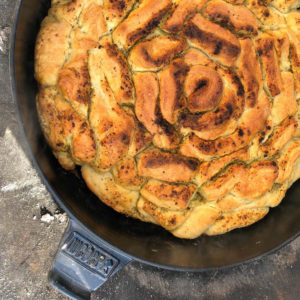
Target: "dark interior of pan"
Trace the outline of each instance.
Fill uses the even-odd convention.
[[[203,236],[194,240],[182,240],[174,237],[166,231],[157,226],[141,222],[124,216],[115,212],[100,202],[85,186],[80,177],[80,172],[69,173],[63,170],[52,155],[44,140],[38,123],[35,105],[35,97],[37,86],[33,76],[34,50],[35,41],[41,20],[46,14],[50,4],[50,0],[23,0],[20,7],[18,24],[16,30],[14,65],[17,101],[21,118],[32,153],[35,158],[36,167],[40,169],[57,201],[72,215],[92,231],[112,245],[137,258],[152,264],[183,269],[192,268],[197,269],[217,267],[234,264],[257,257],[281,245],[296,236],[300,230],[300,182],[294,184],[281,205],[274,209],[261,221],[245,229],[239,229],[221,236],[211,237]]]

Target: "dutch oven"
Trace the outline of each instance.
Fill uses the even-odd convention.
[[[296,238],[300,231],[300,211],[299,207],[300,189],[300,182],[295,183],[289,190],[282,204],[272,210],[264,219],[248,228],[235,230],[224,235],[211,237],[202,236],[194,240],[183,240],[175,238],[168,232],[157,226],[140,222],[117,213],[103,204],[88,190],[80,176],[80,172],[67,172],[61,168],[52,154],[43,137],[38,121],[35,105],[35,96],[37,92],[37,84],[34,78],[34,50],[35,42],[41,21],[45,17],[50,6],[50,0],[18,0],[14,18],[15,23],[11,38],[10,71],[14,97],[18,108],[19,117],[22,129],[28,143],[32,161],[48,189],[59,206],[66,211],[70,218],[70,222],[59,247],[56,258],[49,276],[50,283],[67,295],[76,299],[82,299],[89,298],[91,292],[97,289],[110,277],[127,264],[134,260],[157,267],[180,271],[189,271],[200,272],[208,269],[223,268],[259,258]]]

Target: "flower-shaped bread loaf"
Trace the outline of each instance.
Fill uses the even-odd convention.
[[[263,218],[271,207],[277,206],[283,198],[288,187],[300,177],[300,139],[298,103],[300,92],[300,14],[297,10],[298,0],[226,0],[71,0],[52,0],[52,6],[42,25],[37,39],[35,57],[35,75],[39,85],[37,107],[43,132],[56,157],[64,168],[69,170],[81,165],[82,175],[88,186],[102,201],[117,211],[144,221],[158,224],[180,238],[196,238],[202,234],[213,235],[225,233],[235,228],[247,226]]]

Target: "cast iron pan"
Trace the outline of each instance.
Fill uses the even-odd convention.
[[[50,276],[50,282],[66,294],[76,299],[89,298],[90,293],[98,287],[123,266],[132,260],[137,260],[152,265],[179,271],[193,271],[198,272],[211,268],[219,268],[255,259],[289,242],[300,233],[300,209],[299,205],[300,191],[300,182],[296,183],[288,192],[282,204],[272,210],[263,220],[248,228],[236,230],[225,235],[213,237],[203,236],[195,240],[184,240],[178,239],[159,227],[129,218],[117,213],[103,204],[88,190],[80,177],[80,172],[68,173],[59,166],[45,142],[38,123],[35,105],[35,97],[37,86],[33,76],[34,52],[34,45],[41,21],[47,13],[51,0],[18,0],[15,17],[15,27],[12,35],[11,60],[11,75],[13,90],[20,117],[20,121],[30,148],[31,157],[44,182],[56,201],[70,215],[71,221],[59,248]]]

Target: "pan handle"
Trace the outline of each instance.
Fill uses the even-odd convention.
[[[92,292],[96,290],[110,278],[133,259],[111,248],[107,243],[96,236],[71,219],[67,229],[62,239],[52,268],[49,274],[49,283],[59,291],[72,299],[89,299]]]

